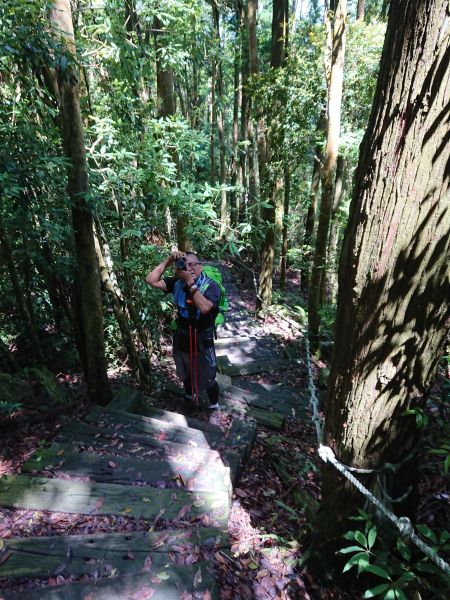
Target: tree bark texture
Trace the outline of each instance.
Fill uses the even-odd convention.
[[[313,352],[317,349],[320,324],[320,319],[319,315],[321,284],[326,267],[326,254],[330,221],[332,210],[334,175],[334,168],[337,160],[340,134],[342,94],[343,82],[343,71],[345,52],[345,38],[347,7],[346,0],[336,0],[333,13],[328,12],[328,18],[332,20],[332,47],[330,77],[328,96],[328,127],[323,172],[321,202],[319,220],[317,230],[314,260],[311,275],[311,279],[308,302],[309,333]]]
[[[247,0],[247,20],[249,55],[249,61],[250,75],[254,78],[259,75],[259,60],[258,51],[257,28],[257,17],[258,0]],[[255,107],[258,115],[257,119],[256,136],[256,143],[258,159],[258,172],[259,184],[261,185],[263,181],[267,150],[266,141],[266,129],[263,117],[259,114],[258,107]]]
[[[164,118],[175,114],[176,107],[175,106],[174,81],[173,73],[172,69],[165,67],[161,59],[161,52],[163,45],[160,31],[164,29],[163,25],[159,18],[155,16],[154,21],[154,27],[156,31],[155,36],[156,62],[157,86],[157,110],[159,118]]]
[[[95,246],[101,280],[106,291],[111,301],[115,317],[120,329],[124,345],[127,352],[133,374],[139,383],[147,383],[148,379],[134,344],[133,338],[124,309],[124,299],[115,279],[111,274],[105,260],[98,236],[97,234],[95,237]]]
[[[450,38],[448,34],[449,0],[394,0],[391,6],[374,103],[368,127],[361,148],[348,224],[340,264],[335,346],[330,378],[325,428],[325,441],[345,464],[377,469],[387,462],[400,464],[386,491],[393,497],[401,495],[414,480],[414,460],[403,461],[414,448],[418,437],[414,418],[404,416],[404,410],[423,405],[450,325],[450,261],[450,150],[448,125],[450,100]],[[325,467],[323,476],[322,501],[318,520],[319,536],[326,536],[330,547],[346,527],[345,517],[362,503],[362,496],[351,486],[346,485],[334,469]],[[374,476],[365,476],[364,484],[374,486]]]
[[[220,196],[221,200],[220,207],[220,223],[219,238],[223,239],[225,235],[228,219],[227,197],[226,184],[226,149],[225,145],[224,116],[223,76],[221,60],[220,58],[217,63],[217,89],[218,95],[217,123],[219,146],[220,178]],[[221,49],[220,28],[220,17],[217,5],[214,0],[212,1],[212,8],[213,22],[217,46],[219,57],[222,53]]]
[[[65,153],[70,162],[68,169],[68,193],[72,202],[72,219],[80,287],[81,314],[86,353],[87,365],[86,381],[90,400],[102,405],[109,402],[110,396],[107,374],[103,330],[103,319],[99,277],[95,251],[92,212],[86,201],[88,190],[88,171],[80,106],[78,78],[76,72],[69,68],[64,71],[59,69],[57,74],[60,102],[63,144]],[[56,30],[56,34],[69,53],[75,56],[75,47],[70,0],[55,0],[52,6],[51,18]]]
[[[288,224],[290,204],[290,191],[291,187],[290,182],[290,171],[286,166],[284,176],[284,205],[282,229],[281,265],[280,266],[280,289],[285,290],[286,273],[287,267],[287,255],[289,242],[288,237]]]
[[[364,21],[365,13],[365,0],[358,0],[357,4],[356,19],[358,21]]]
[[[305,221],[305,233],[304,237],[305,257],[305,262],[301,276],[301,289],[306,292],[309,290],[310,274],[310,264],[314,239],[314,230],[316,219],[317,207],[320,189],[323,155],[322,150],[322,146],[318,144],[315,149],[310,191],[310,200]]]
[[[232,137],[232,158],[230,168],[230,182],[231,186],[230,197],[230,223],[232,228],[236,228],[239,222],[239,211],[240,201],[237,187],[239,182],[242,187],[242,167],[239,154],[239,133],[240,129],[239,112],[242,108],[242,85],[241,81],[242,65],[242,55],[241,32],[242,25],[241,16],[241,9],[239,1],[235,0],[235,17],[236,21],[235,32],[234,76],[233,79],[233,114]]]
[[[327,282],[325,286],[329,293],[329,301],[335,304],[337,296],[337,270],[335,266],[338,264],[338,214],[344,198],[345,190],[346,168],[346,160],[344,156],[339,155],[337,161],[333,206],[331,222],[328,249],[327,253],[328,257],[327,261],[330,266],[327,272]]]
[[[276,221],[276,203],[283,204],[284,179],[284,173],[280,173],[280,162],[278,154],[279,149],[271,143],[271,131],[269,126],[268,138],[269,160],[272,162],[270,180],[266,182],[267,196],[267,206],[261,209],[261,216],[266,228],[265,236],[261,252],[261,266],[257,304],[258,310],[263,310],[271,304],[272,298],[273,265],[275,253]],[[288,24],[288,0],[273,0],[271,56],[271,68],[278,69],[282,67],[286,56]]]

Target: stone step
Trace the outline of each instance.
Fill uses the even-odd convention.
[[[228,533],[225,529],[205,528],[170,530],[152,532],[102,533],[90,535],[82,535],[18,538],[5,539],[3,553],[9,557],[0,564],[0,578],[47,578],[59,574],[65,576],[93,575],[100,577],[139,572],[151,565],[152,572],[165,570],[166,564],[174,564],[169,555],[169,551],[177,562],[189,556],[189,560],[197,562],[195,559],[201,549],[216,551],[230,546]]]
[[[227,521],[229,510],[229,497],[227,492],[190,492],[182,490],[176,490],[124,485],[32,477],[25,475],[12,475],[0,479],[0,506],[6,508],[45,510],[74,514],[103,515],[110,514],[137,518],[170,520],[182,517],[186,520],[194,520],[207,514],[211,520],[213,525],[224,526]]]
[[[180,566],[167,564],[161,569],[148,567],[144,573],[104,578],[89,581],[43,588],[27,589],[25,593],[27,600],[150,600],[180,600],[180,598],[208,598],[214,600],[218,598],[217,586],[209,563],[204,562],[191,565]],[[23,600],[24,592],[9,594],[2,592],[3,600]]]
[[[190,461],[189,464],[172,458],[148,458],[144,460],[136,458],[126,458],[119,456],[102,456],[94,453],[84,452],[57,451],[56,449],[47,449],[38,451],[21,466],[22,473],[42,474],[46,476],[63,477],[68,474],[72,477],[86,476],[92,481],[125,485],[143,484],[172,489],[186,489],[190,491],[226,491],[231,495],[230,469],[217,463],[214,465]]]

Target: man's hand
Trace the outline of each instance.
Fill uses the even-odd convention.
[[[174,251],[169,257],[169,264],[171,264],[175,262],[179,259],[184,257],[185,259],[186,257],[186,253],[179,251]]]
[[[194,279],[192,275],[186,270],[184,270],[176,269],[175,272],[176,276],[183,281],[189,286],[194,283]]]

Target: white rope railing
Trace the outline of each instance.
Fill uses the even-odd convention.
[[[317,396],[311,365],[311,357],[309,343],[309,339],[305,334],[309,395],[310,395],[309,402],[312,414],[312,420],[316,429],[318,448],[318,455],[325,463],[333,465],[346,479],[352,483],[359,492],[379,510],[379,512],[395,525],[401,535],[410,540],[437,566],[450,578],[450,565],[446,562],[414,532],[413,525],[408,517],[398,517],[391,511],[359,481],[358,481],[350,471],[367,474],[370,473],[375,473],[392,467],[392,465],[385,465],[383,469],[358,469],[345,465],[337,460],[332,449],[323,444],[323,439],[322,418],[319,411],[319,402]],[[395,500],[399,502],[402,498]]]

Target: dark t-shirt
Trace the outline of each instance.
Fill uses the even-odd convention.
[[[206,315],[198,315],[196,321],[197,328],[201,330],[213,327],[220,299],[220,289],[216,282],[209,278],[208,288],[202,292],[203,296],[213,304],[214,308]],[[167,293],[173,293],[178,278],[174,277],[168,277],[163,279],[166,284]],[[179,316],[178,323],[189,322]],[[189,294],[186,295],[189,299]]]

